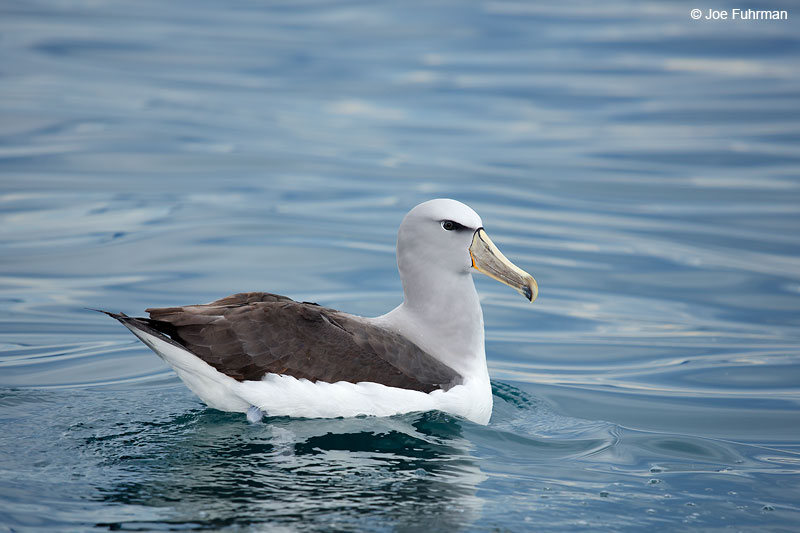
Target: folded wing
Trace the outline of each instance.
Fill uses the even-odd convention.
[[[329,382],[373,382],[395,387],[430,392],[440,388],[446,390],[461,382],[461,376],[400,335],[368,323],[361,318],[306,302],[297,302],[287,297],[268,293],[240,293],[203,305],[149,309],[150,319],[124,318],[136,326],[153,330],[182,346],[219,371],[239,381],[259,380],[267,373],[290,375],[300,379]]]

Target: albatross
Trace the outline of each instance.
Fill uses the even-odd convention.
[[[417,205],[405,216],[399,228],[396,252],[405,301],[381,317],[367,318],[270,293],[254,292],[235,294],[207,304],[147,309],[150,318],[131,317],[121,313],[103,312],[119,321],[174,369],[182,381],[208,406],[223,411],[246,413],[253,423],[265,415],[313,418],[355,417],[363,415],[388,416],[410,412],[440,410],[480,424],[488,424],[492,409],[492,395],[485,353],[483,313],[471,273],[479,271],[517,290],[532,303],[538,295],[538,286],[533,277],[510,262],[489,238],[477,213],[463,203],[450,199],[435,199]]]

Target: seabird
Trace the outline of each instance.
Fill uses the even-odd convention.
[[[483,314],[471,274],[475,269],[515,289],[533,303],[539,292],[534,277],[512,264],[489,239],[480,217],[469,206],[451,199],[434,199],[416,206],[405,216],[398,231],[397,260],[405,301],[389,312],[376,318],[362,317],[274,294],[257,292],[235,294],[207,304],[147,309],[150,319],[103,311],[123,324],[173,368],[186,385],[210,407],[225,411],[248,413],[248,419],[257,420],[263,415],[315,418],[352,417],[362,415],[386,416],[417,411],[439,410],[487,425],[492,412],[492,395],[485,355]]]

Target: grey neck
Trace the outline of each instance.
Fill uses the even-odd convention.
[[[382,326],[391,328],[414,342],[421,348],[466,377],[486,374],[483,317],[479,299],[471,274],[467,272],[454,276],[450,273],[439,277],[429,271],[423,276],[411,276],[403,271],[405,301],[391,312],[376,319]],[[410,284],[405,280],[414,280]]]

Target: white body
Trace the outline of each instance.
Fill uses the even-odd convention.
[[[488,372],[467,378],[464,383],[447,391],[439,390],[427,393],[366,382],[359,383],[341,382],[333,383],[313,382],[284,375],[268,374],[260,381],[238,381],[220,372],[193,354],[164,340],[134,328],[128,328],[171,366],[183,382],[208,406],[225,411],[246,413],[253,405],[269,416],[285,416],[311,418],[353,417],[361,415],[388,416],[412,412],[438,410],[450,413],[484,425],[489,422],[492,409],[492,397]]]
[[[226,411],[247,412],[253,405],[269,416],[318,417],[352,417],[360,415],[386,416],[418,411],[441,410],[481,424],[488,424],[492,409],[492,395],[485,355],[483,315],[471,275],[473,263],[469,250],[474,231],[483,226],[480,217],[469,207],[453,200],[439,199],[420,204],[405,217],[398,232],[397,253],[398,267],[404,290],[404,303],[381,317],[360,319],[400,334],[459,373],[464,382],[446,391],[438,390],[428,393],[392,387],[370,382],[314,382],[285,375],[267,374],[259,381],[238,381],[220,372],[186,350],[143,331],[130,327],[131,331],[168,363],[191,390],[211,407]],[[453,220],[464,226],[462,231],[446,230],[442,220]]]

